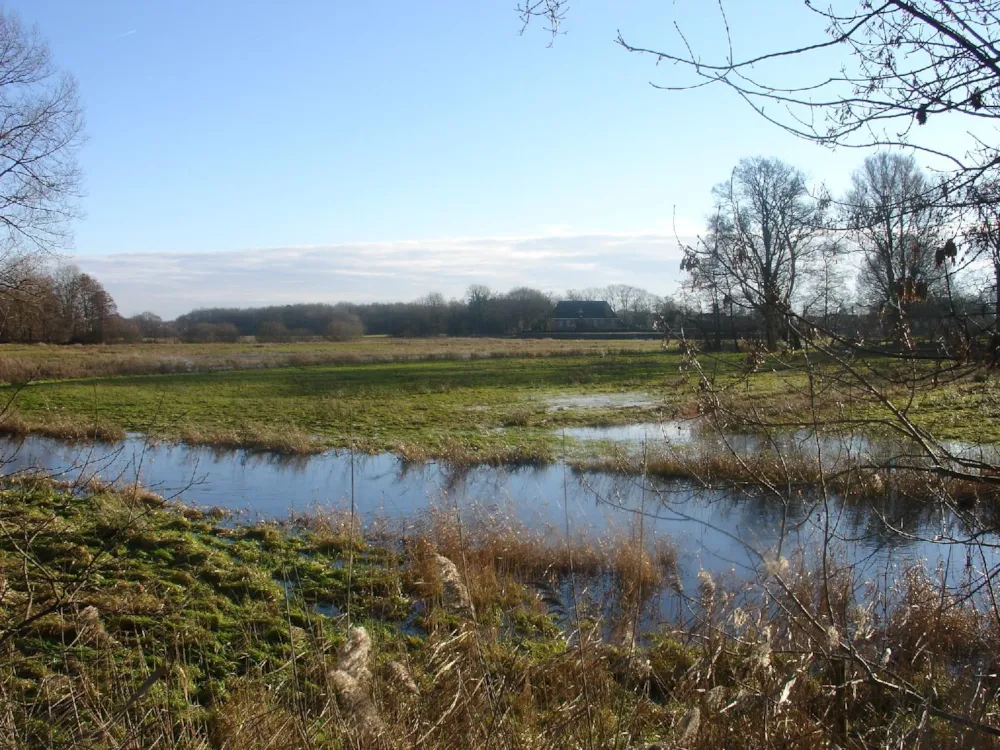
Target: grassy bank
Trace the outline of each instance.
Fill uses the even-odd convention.
[[[782,559],[769,567],[768,576],[744,588],[725,590],[705,573],[697,590],[679,595],[676,617],[645,619],[644,637],[635,641],[637,616],[671,580],[677,562],[667,549],[648,551],[629,536],[590,546],[573,539],[546,541],[498,518],[458,521],[447,512],[433,513],[398,530],[375,526],[362,533],[343,516],[303,516],[285,525],[232,525],[203,512],[165,505],[149,494],[94,487],[75,493],[40,481],[0,488],[0,743],[7,747],[175,748],[644,747],[649,743],[688,748],[923,745],[994,747],[996,691],[973,676],[994,673],[995,621],[966,600],[943,594],[917,570],[895,584],[901,607],[884,609],[877,589],[834,566],[824,584],[815,573]],[[766,611],[754,602],[766,588],[772,603]]]

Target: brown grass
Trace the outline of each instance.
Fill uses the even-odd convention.
[[[626,453],[571,461],[572,469],[581,472],[604,472],[629,476],[645,474],[665,480],[685,480],[704,487],[738,487],[753,489],[768,485],[785,492],[790,487],[806,491],[817,491],[823,482],[829,492],[838,493],[851,502],[882,500],[889,496],[923,504],[934,502],[967,505],[979,503],[996,503],[1000,498],[1000,485],[982,481],[973,471],[968,477],[952,476],[939,470],[931,461],[908,457],[904,466],[896,465],[893,459],[870,459],[861,455],[842,460],[835,466],[822,468],[814,456],[788,451],[781,454],[770,451],[741,455],[731,453],[673,450],[649,454],[644,458],[633,453]]]
[[[405,462],[420,463],[432,460],[438,461],[457,470],[467,469],[478,465],[503,466],[512,466],[539,465],[547,463],[555,459],[551,449],[541,448],[537,445],[524,445],[514,442],[495,444],[485,447],[475,446],[458,439],[446,439],[443,443],[433,447],[418,443],[399,443],[393,452]]]
[[[278,428],[249,425],[237,429],[184,427],[176,438],[180,442],[195,445],[207,445],[223,449],[234,449],[241,448],[293,455],[305,455],[319,453],[326,449],[320,441],[308,433],[292,426]]]
[[[812,459],[765,452],[749,455],[737,455],[727,452],[705,452],[698,450],[689,452],[673,449],[668,452],[653,452],[644,457],[627,453],[604,457],[580,459],[572,462],[573,469],[583,472],[603,472],[627,475],[647,474],[662,479],[683,479],[707,486],[769,482],[816,485],[821,475],[818,464]]]
[[[64,414],[58,414],[42,420],[27,420],[14,408],[9,408],[0,420],[0,434],[21,437],[31,434],[71,441],[95,440],[105,442],[116,442],[125,439],[125,431],[118,425],[102,420],[92,420],[82,417]]]
[[[464,510],[462,519],[449,509],[437,508],[430,511],[405,533],[411,560],[411,579],[421,585],[427,584],[429,592],[439,593],[432,562],[433,554],[440,554],[453,561],[466,581],[474,605],[479,612],[496,612],[516,605],[525,595],[525,584],[546,587],[572,576],[593,580],[603,577],[611,584],[604,593],[608,607],[619,610],[641,605],[660,590],[665,582],[676,577],[676,556],[671,547],[662,541],[654,545],[634,532],[626,534],[610,532],[603,538],[596,539],[582,535],[568,537],[554,529],[532,529],[495,509]]]
[[[23,383],[29,381],[274,368],[292,366],[351,364],[528,357],[573,356],[606,352],[643,352],[660,350],[660,341],[606,341],[440,337],[421,339],[397,339],[385,337],[367,337],[355,341],[339,343],[319,341],[288,344],[241,343],[235,344],[148,344],[69,346],[0,344],[0,383]]]

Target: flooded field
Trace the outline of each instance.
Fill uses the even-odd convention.
[[[392,454],[366,455],[331,452],[308,458],[170,444],[149,444],[134,436],[119,444],[71,445],[40,437],[2,443],[7,472],[40,471],[69,481],[94,476],[124,484],[137,481],[164,496],[200,506],[219,506],[255,518],[284,518],[291,513],[325,509],[354,509],[368,524],[379,520],[401,530],[432,508],[451,512],[470,522],[485,517],[496,523],[515,522],[546,532],[554,542],[567,535],[591,537],[595,543],[640,533],[650,545],[661,539],[677,548],[680,580],[686,588],[694,585],[699,569],[735,579],[750,577],[773,555],[815,554],[827,537],[837,555],[874,574],[922,562],[930,568],[949,565],[949,578],[964,569],[973,549],[940,541],[962,537],[962,520],[933,504],[891,501],[852,503],[805,493],[789,504],[766,492],[704,489],[687,482],[663,481],[604,472],[576,472],[561,462],[539,467],[477,467],[460,471],[440,463],[405,463]],[[575,439],[652,440],[653,426],[634,425],[624,428],[566,430]],[[672,440],[692,442],[696,437],[689,424],[654,426]],[[827,447],[855,451],[859,447],[832,439]],[[745,437],[743,448],[752,450],[761,438]]]

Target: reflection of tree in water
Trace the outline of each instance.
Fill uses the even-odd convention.
[[[930,568],[955,545],[971,540],[996,546],[995,535],[982,535],[999,524],[991,505],[958,504],[940,487],[932,498],[926,485],[894,484],[895,469],[886,471],[885,491],[846,497],[830,492],[825,500],[815,487],[785,487],[780,493],[752,487],[735,489],[700,487],[689,481],[643,478],[641,474],[574,471],[559,463],[542,467],[450,465],[438,462],[408,462],[391,455],[335,453],[307,456],[153,443],[135,437],[117,445],[73,448],[51,439],[30,438],[4,444],[9,467],[26,470],[35,465],[66,470],[66,476],[99,473],[106,478],[133,482],[137,473],[154,482],[152,489],[170,492],[183,485],[187,501],[198,502],[200,485],[211,485],[207,501],[245,508],[261,501],[249,488],[268,488],[288,502],[274,513],[317,496],[317,489],[341,503],[350,496],[352,465],[359,513],[368,517],[384,511],[383,500],[400,505],[390,515],[412,515],[434,503],[462,512],[476,505],[500,510],[531,528],[562,527],[564,495],[568,505],[573,531],[598,537],[606,531],[631,528],[640,509],[651,523],[649,535],[688,535],[699,525],[733,536],[733,543],[773,546],[783,533],[792,544],[820,545],[826,532],[848,558],[860,560],[874,553],[884,558],[895,551],[927,557]],[[887,442],[834,436],[821,440],[820,447],[878,467],[918,466],[916,451]],[[810,435],[779,436],[766,439],[807,456]],[[751,450],[766,438],[754,434],[736,441],[730,435],[716,437],[720,445]],[[238,467],[231,476],[225,467]]]
[[[931,542],[949,539],[959,543],[973,539],[985,529],[997,528],[978,506],[964,508],[891,486],[881,493],[860,498],[829,493],[825,499],[817,487],[799,488],[779,498],[771,491],[753,487],[733,489],[698,488],[687,482],[647,480],[647,493],[655,496],[658,506],[650,508],[647,500],[646,516],[659,521],[702,524],[742,538],[744,533],[755,532],[765,538],[777,537],[781,530],[800,541],[820,543],[825,534],[851,557],[860,559],[872,553],[909,549],[924,554],[942,555],[942,550],[925,549]],[[604,474],[587,474],[578,477],[576,489],[588,494],[595,503],[623,513],[636,513],[642,501],[642,477]],[[907,460],[887,450],[879,460]]]
[[[219,453],[213,450],[213,457],[217,460],[223,459],[229,456],[229,460],[237,462],[245,468],[253,469],[263,467],[279,472],[304,473],[313,465],[313,456],[298,454],[277,453],[266,451],[257,451],[245,449],[238,449],[227,453],[223,452]]]

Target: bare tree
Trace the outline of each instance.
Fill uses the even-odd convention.
[[[967,229],[967,240],[978,256],[988,262],[992,272],[992,287],[988,291],[994,306],[994,314],[991,347],[994,358],[1000,350],[1000,182],[993,180],[981,182],[972,188],[974,211],[973,218]],[[943,249],[939,261],[946,262]]]
[[[6,283],[12,267],[18,267],[25,255],[48,253],[67,247],[71,241],[70,223],[78,214],[75,200],[79,192],[80,174],[75,156],[82,139],[83,118],[74,77],[56,68],[47,45],[35,29],[25,29],[14,13],[0,11],[0,231],[0,284]]]
[[[844,206],[845,220],[862,255],[858,280],[859,290],[865,300],[889,316],[898,325],[907,318],[907,310],[911,303],[925,299],[934,287],[943,283],[943,275],[935,259],[936,252],[943,243],[942,236],[947,215],[941,208],[924,200],[929,191],[928,182],[911,154],[880,152],[865,159],[863,166],[854,173]]]
[[[977,139],[969,148],[944,151],[918,128],[934,117],[960,118],[971,131],[1000,118],[1000,3],[995,0],[857,0],[845,11],[806,2],[817,21],[813,37],[766,54],[739,57],[722,3],[720,22],[728,43],[712,58],[691,47],[679,26],[676,44],[663,48],[635,46],[619,35],[618,42],[626,50],[675,63],[692,77],[653,86],[674,91],[709,85],[726,86],[764,118],[796,136],[824,144],[855,147],[906,146],[946,158],[954,170],[952,190],[996,170],[1000,150],[993,142]],[[828,52],[832,49],[845,51],[839,63]],[[811,80],[802,81],[800,72],[815,71]]]
[[[816,256],[817,261],[811,271],[803,305],[803,316],[809,320],[819,321],[823,328],[830,330],[838,328],[835,321],[842,317],[850,306],[852,301],[852,296],[847,287],[847,276],[842,265],[846,252],[841,243],[835,239],[821,243]]]
[[[605,291],[605,298],[616,312],[618,316],[628,327],[634,323],[634,313],[641,303],[643,296],[649,294],[644,290],[625,284],[610,284]]]
[[[487,286],[479,284],[469,285],[466,295],[469,317],[475,330],[480,331],[483,329],[487,318],[487,304],[496,297],[495,293]]]
[[[522,331],[542,328],[553,307],[552,299],[542,291],[526,287],[519,287],[509,291],[503,297],[506,327],[511,331]]]
[[[727,310],[732,313],[735,278],[728,271],[722,257],[721,239],[717,233],[710,233],[707,239],[702,241],[685,253],[680,269],[689,274],[683,288],[706,306],[710,313],[712,321],[712,346],[717,350],[722,348],[723,316]],[[718,226],[721,222],[721,217],[717,215],[710,222],[710,226]]]
[[[588,287],[581,289],[568,289],[561,299],[569,301],[590,300],[610,301],[608,298],[608,287]]]
[[[639,288],[627,309],[626,323],[631,327],[640,328],[651,328],[653,321],[653,317],[662,305],[662,298],[644,289]]]
[[[448,306],[448,302],[440,292],[431,292],[426,295],[416,300],[415,305],[425,307],[430,328],[435,332],[442,332],[447,330]]]
[[[534,19],[541,18],[546,25],[545,30],[551,34],[550,47],[561,31],[561,24],[565,19],[568,8],[568,0],[527,0],[517,6],[516,11],[522,23],[520,34],[524,33]]]
[[[68,340],[83,343],[92,343],[104,340],[105,334],[105,327],[112,318],[117,316],[117,309],[114,300],[97,280],[73,266],[61,266],[54,276],[54,289],[60,314],[66,328]]]
[[[684,268],[704,282],[712,285],[729,284],[738,294],[728,296],[730,304],[742,304],[760,315],[764,321],[766,344],[769,350],[776,349],[782,317],[791,302],[799,275],[815,250],[823,206],[808,194],[803,173],[777,159],[757,157],[742,160],[733,173],[731,179],[715,188],[717,211],[710,221],[708,237],[684,248]],[[707,266],[712,266],[712,273],[706,273]]]

